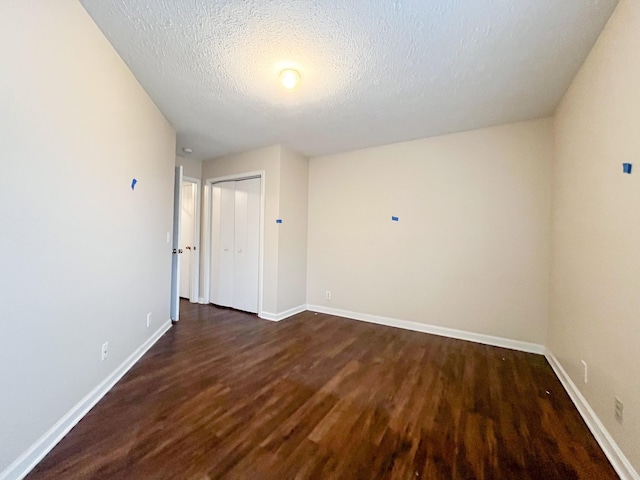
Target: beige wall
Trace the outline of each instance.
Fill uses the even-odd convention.
[[[638,280],[640,276],[640,224],[633,206],[640,203],[640,161],[633,175],[622,175],[621,164],[640,156],[640,67],[637,52],[640,41],[640,2],[623,0],[559,108],[554,122],[540,120],[310,159],[278,145],[200,163],[175,156],[175,133],[77,1],[7,0],[0,18],[0,55],[10,67],[0,77],[0,141],[6,159],[0,181],[0,219],[6,227],[0,249],[0,282],[5,320],[0,327],[0,473],[151,336],[169,317],[170,256],[165,233],[171,230],[173,164],[183,164],[187,176],[205,179],[262,170],[266,172],[264,311],[275,314],[308,303],[548,345],[636,468],[640,470],[640,358],[635,349],[640,343]],[[624,425],[613,420],[613,396],[625,402]],[[109,359],[100,362],[100,345],[109,341]],[[582,359],[589,364],[589,384],[582,383]],[[146,329],[146,313],[153,312],[152,329]],[[550,173],[554,135],[556,160]],[[134,192],[129,186],[134,176],[139,182]]]
[[[541,344],[545,342],[548,311],[550,229],[550,162],[552,155],[551,121],[546,119],[310,159],[307,303],[361,313],[377,315]],[[332,300],[325,300],[325,290],[332,291]],[[399,216],[399,222],[391,222],[391,216]]]
[[[263,294],[263,311],[273,314],[277,313],[278,297],[278,226],[275,220],[279,218],[280,188],[280,157],[281,147],[276,145],[203,162],[202,174],[203,180],[259,171],[265,171],[265,188],[264,251],[263,277],[264,281]]]
[[[640,216],[636,210],[640,201],[640,1],[622,0],[560,106],[555,119],[556,157],[553,174],[553,211],[552,302],[549,340],[548,345],[636,469],[640,470],[640,292]],[[619,397],[625,404],[624,426],[614,420],[614,396]],[[622,162],[634,163],[633,175],[622,174]],[[582,359],[589,367],[589,383],[583,383]]]
[[[202,162],[194,159],[176,156],[176,161],[175,166],[183,166],[183,176],[199,179],[201,179],[202,175]]]
[[[307,158],[287,148],[281,148],[280,195],[279,216],[284,221],[279,227],[279,246],[278,301],[278,314],[294,308],[306,305],[306,278],[307,248],[308,182],[309,164]]]
[[[0,179],[0,224],[0,284],[2,311],[0,330],[0,473],[22,454],[151,337],[169,318],[171,254],[166,236],[172,225],[173,169],[175,158],[175,132],[77,1],[4,0],[0,17],[0,56],[3,66],[0,82],[0,140],[3,158]],[[109,341],[109,357],[101,362],[101,344]],[[146,326],[146,313],[152,312],[151,329]],[[134,192],[130,187],[133,177],[139,180]]]

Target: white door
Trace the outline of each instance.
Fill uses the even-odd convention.
[[[196,184],[187,181],[183,181],[182,186],[182,195],[180,235],[179,249],[184,253],[179,254],[180,272],[180,297],[187,299],[191,298],[192,258],[194,245],[194,240],[196,189]]]
[[[236,181],[235,195],[234,256],[234,308],[245,311],[257,313],[258,301],[258,269],[260,194],[260,178]]]
[[[212,241],[211,250],[212,256],[210,301],[217,305],[229,307],[233,307],[234,263],[234,251],[235,195],[235,182],[224,182],[212,186]]]
[[[211,282],[210,301],[215,304],[255,313],[258,311],[260,198],[261,182],[260,178],[225,182],[212,185],[211,264]]]
[[[181,211],[183,166],[175,167],[174,188],[173,232],[172,239],[172,261],[171,284],[170,317],[172,321],[179,321],[179,294],[180,272],[179,251],[180,223]]]

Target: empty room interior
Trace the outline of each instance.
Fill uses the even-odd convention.
[[[0,9],[0,136],[3,154],[0,195],[3,228],[0,268],[3,313],[0,331],[0,479],[158,479],[640,479],[640,213],[640,84],[640,0],[320,0],[205,0],[158,2],[143,0],[4,0]]]

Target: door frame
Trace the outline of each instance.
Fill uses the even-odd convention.
[[[212,186],[215,184],[230,181],[236,181],[259,177],[260,179],[260,206],[259,239],[258,282],[258,309],[257,316],[262,317],[263,309],[264,267],[264,250],[265,246],[264,237],[265,213],[265,190],[266,176],[264,170],[260,170],[219,177],[207,178],[205,181],[203,201],[204,215],[202,216],[203,222],[203,248],[201,248],[202,256],[203,276],[202,303],[206,304],[210,304],[211,274],[211,234],[213,209],[211,204],[212,200]]]
[[[191,276],[189,296],[190,303],[198,303],[198,299],[200,287],[200,253],[201,249],[200,240],[200,230],[201,190],[201,179],[193,177],[183,176],[182,180],[183,184],[184,182],[195,184],[195,190],[194,201],[195,205],[194,214],[194,222],[193,241],[195,249],[191,251]]]
[[[179,321],[180,302],[179,291],[180,270],[179,253],[179,245],[181,214],[183,172],[183,166],[175,166],[174,171],[174,191],[173,214],[173,221],[171,237],[171,276],[170,299],[170,320],[174,323]]]

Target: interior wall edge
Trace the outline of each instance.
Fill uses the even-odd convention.
[[[307,310],[307,304],[303,305],[300,305],[279,313],[271,313],[263,311],[259,316],[262,319],[277,322],[303,312]]]
[[[79,423],[82,419],[116,384],[173,325],[170,319],[164,324],[107,377],[61,418],[39,439],[2,472],[0,472],[0,480],[18,480],[23,478],[56,446],[73,427]]]

